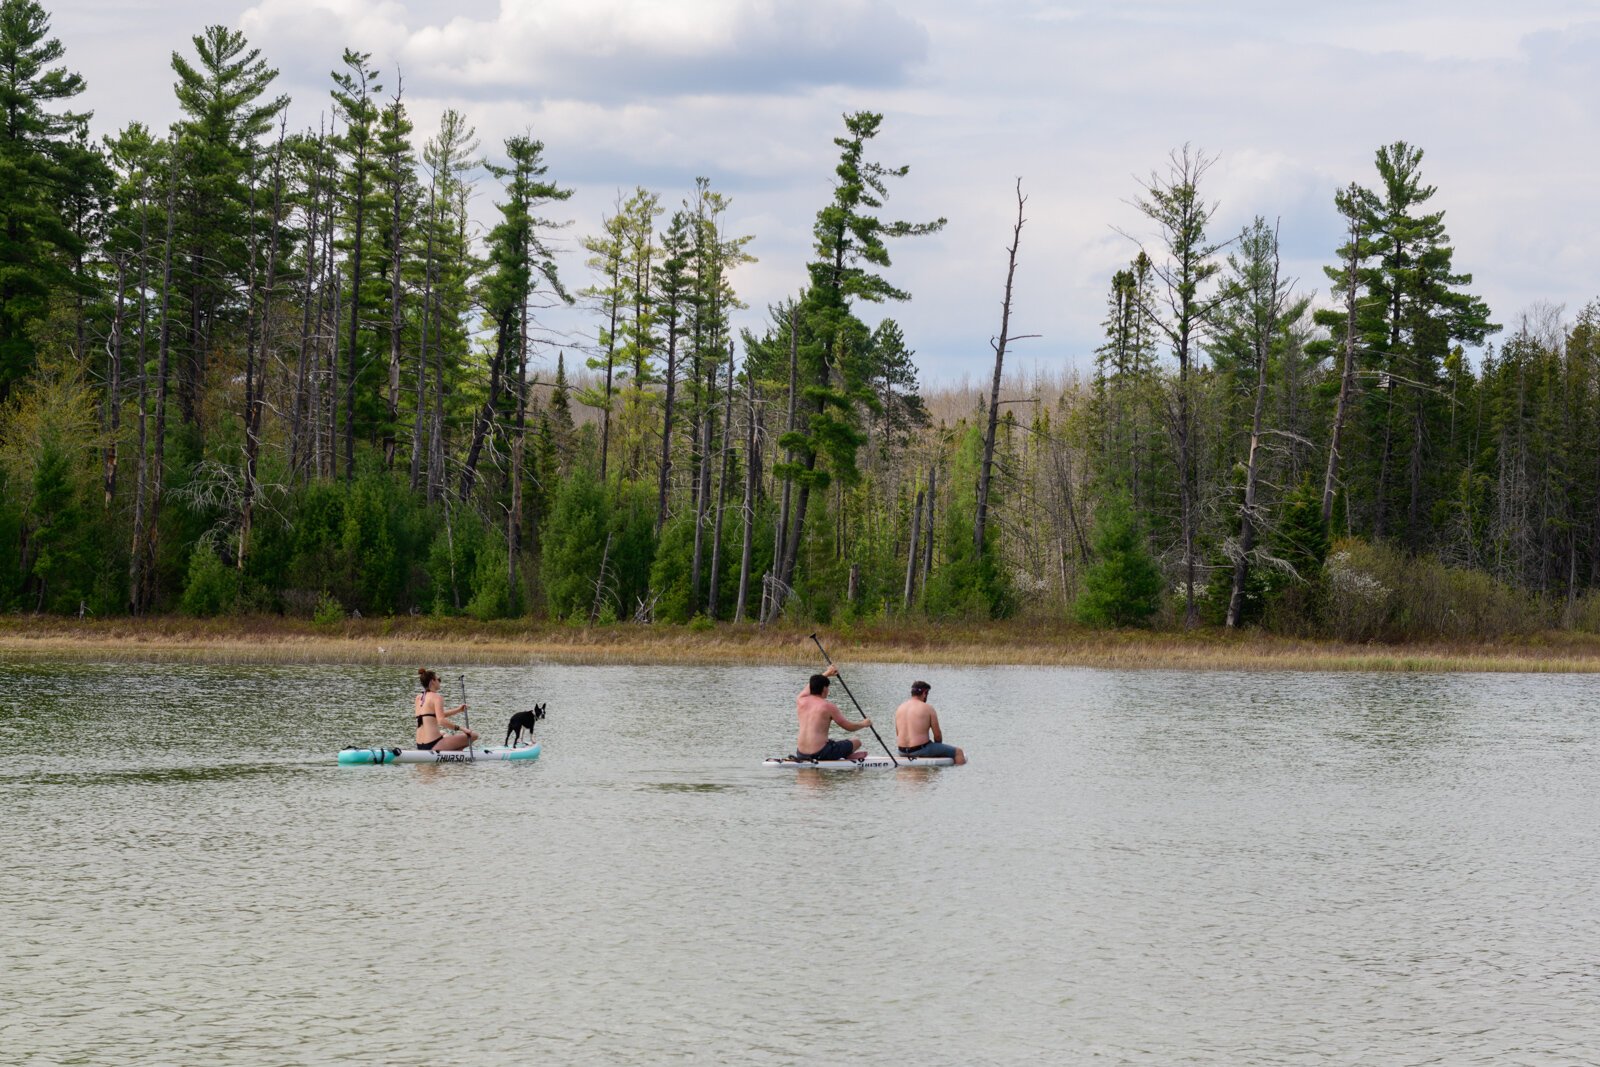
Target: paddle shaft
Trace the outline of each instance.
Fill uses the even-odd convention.
[[[470,721],[470,711],[466,709],[467,698],[464,675],[458,677],[459,679],[463,708],[463,714],[465,722],[465,726],[469,737],[469,755],[473,754],[473,746],[471,738]]]
[[[844,688],[852,703],[857,709],[863,720],[868,718],[841,675],[837,673],[836,667],[815,633],[809,635],[823,655],[826,662],[829,666],[835,667],[836,672],[835,676]],[[875,726],[869,723],[870,729],[894,764],[898,767],[898,760],[893,752],[889,748],[878,733]]]

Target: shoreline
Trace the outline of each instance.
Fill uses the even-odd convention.
[[[537,663],[668,665],[805,664],[819,660],[807,627],[720,624],[709,629],[621,624],[595,627],[419,618],[354,619],[327,626],[273,616],[204,619],[173,617],[88,620],[0,615],[0,659],[134,662],[419,664],[429,662],[502,664]],[[821,627],[816,631],[836,660],[861,662],[1200,670],[1583,673],[1600,672],[1600,636],[1557,631],[1497,642],[1455,641],[1371,644],[1283,637],[1257,632],[1097,631],[1053,621],[1014,620],[1002,623],[948,624],[923,622],[905,628],[882,622]]]

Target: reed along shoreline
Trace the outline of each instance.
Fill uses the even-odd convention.
[[[77,660],[287,664],[292,663],[538,663],[668,665],[786,664],[803,667],[820,661],[808,627],[721,624],[707,628],[629,625],[583,626],[418,618],[351,619],[329,625],[273,616],[202,619],[172,616],[83,621],[56,617],[0,615],[0,658]],[[1557,631],[1496,641],[1438,641],[1380,644],[1283,637],[1255,631],[1100,631],[1062,623],[1016,620],[1001,623],[900,625],[893,622],[858,623],[818,628],[818,634],[839,662],[1086,667],[1120,669],[1583,673],[1600,671],[1600,636]]]

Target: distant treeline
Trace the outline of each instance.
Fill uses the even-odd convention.
[[[587,238],[581,279],[550,245],[564,199],[556,152],[525,134],[483,153],[467,116],[448,110],[431,136],[414,133],[400,83],[351,50],[331,78],[331,119],[316,130],[288,130],[272,67],[236,30],[209,26],[172,60],[180,119],[164,132],[135,123],[96,142],[73,102],[83,89],[36,0],[0,0],[0,609],[65,613],[461,614],[599,622],[1063,615],[1098,624],[1224,624],[1359,637],[1480,635],[1600,619],[1600,366],[1597,308],[1524,320],[1497,349],[1490,312],[1460,273],[1417,148],[1399,142],[1378,150],[1376,182],[1337,193],[1348,235],[1330,254],[1331,301],[1317,309],[1279,271],[1278,224],[1258,218],[1239,235],[1214,235],[1202,186],[1210,159],[1185,147],[1135,193],[1153,238],[1110,283],[1094,378],[1027,382],[1005,373],[1011,283],[1026,236],[1022,186],[997,330],[990,388],[921,393],[910,341],[892,318],[866,326],[864,308],[910,298],[891,281],[891,246],[944,225],[893,220],[886,201],[907,170],[871,158],[881,115],[845,115],[831,197],[817,212],[807,286],[768,310],[766,327],[734,335],[735,277],[752,237],[728,232],[728,199],[703,178],[673,204],[643,187],[620,199]],[[580,304],[594,325],[582,344],[557,344],[543,317],[558,304]],[[492,189],[497,222],[479,238],[467,207],[476,187]]]

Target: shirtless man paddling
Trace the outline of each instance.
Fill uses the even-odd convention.
[[[845,718],[838,707],[827,699],[829,680],[837,674],[836,666],[830,665],[823,674],[812,674],[808,687],[797,696],[797,714],[799,726],[796,749],[796,757],[803,760],[827,760],[862,759],[865,755],[857,739],[829,740],[828,735],[830,723],[835,723],[845,730],[852,732],[871,726],[870,717],[853,723]]]
[[[910,698],[899,706],[895,714],[895,726],[899,751],[902,756],[919,757],[941,757],[952,758],[957,766],[967,763],[963,750],[943,743],[941,728],[936,711],[926,700],[930,690],[929,684],[919,680],[912,683]]]

